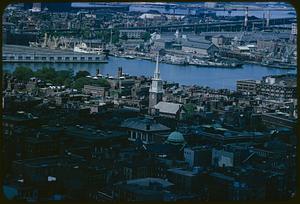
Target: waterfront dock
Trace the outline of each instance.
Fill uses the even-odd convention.
[[[3,55],[3,62],[7,62],[14,63],[18,62],[23,63],[55,63],[94,63],[106,63],[108,62],[105,56],[106,55],[91,54],[74,52],[70,50],[61,50],[44,48],[36,47],[32,47],[16,45],[4,45],[2,49]]]

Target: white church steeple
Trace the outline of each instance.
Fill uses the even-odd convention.
[[[149,92],[161,93],[163,92],[162,87],[162,82],[160,78],[159,61],[159,53],[156,58],[156,65],[154,73],[154,77],[152,78],[152,82]]]
[[[159,64],[159,53],[156,58],[156,66],[154,74],[154,79],[160,79],[160,72],[158,62]]]
[[[156,58],[156,65],[154,73],[154,77],[152,78],[152,82],[149,91],[149,110],[151,110],[158,102],[162,101],[163,90],[163,86],[162,81],[160,77],[159,60],[159,53]]]

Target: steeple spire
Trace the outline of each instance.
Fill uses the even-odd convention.
[[[159,54],[157,54],[156,61],[156,65],[154,73],[154,77],[152,78],[152,82],[150,87],[149,90],[149,110],[151,114],[151,110],[152,112],[154,107],[158,102],[162,101],[163,93],[163,84],[161,79],[160,78],[159,61]]]
[[[160,79],[160,72],[158,62],[159,64],[159,54],[157,54],[156,61],[156,66],[154,74],[154,79]]]

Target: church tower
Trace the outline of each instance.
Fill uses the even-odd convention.
[[[154,77],[152,78],[152,82],[151,86],[149,90],[149,109],[150,113],[152,112],[151,110],[158,102],[162,101],[163,92],[163,88],[162,81],[160,78],[160,72],[158,64],[159,60],[159,55],[157,55],[156,64],[155,72],[154,73]]]

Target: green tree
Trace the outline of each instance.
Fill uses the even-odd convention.
[[[192,103],[188,103],[184,105],[185,115],[184,119],[188,120],[193,118],[193,115],[195,111],[196,107],[196,105]]]
[[[103,31],[101,31],[98,35],[98,37],[102,39],[104,41],[102,42],[109,43],[110,43],[111,40],[113,44],[118,43],[119,41],[119,31],[116,29],[109,30],[111,29]]]
[[[149,32],[145,32],[142,37],[146,43],[151,37],[151,34]]]
[[[48,82],[52,82],[52,84],[57,76],[57,74],[54,68],[50,68],[44,67],[43,68],[38,70],[35,72],[35,76],[40,79]]]
[[[86,77],[83,77],[76,79],[73,85],[73,89],[74,88],[78,90],[81,90],[86,83],[87,81],[88,80],[84,78]]]
[[[72,72],[69,70],[59,70],[61,71],[56,71],[56,77],[53,79],[53,83],[59,85],[65,85],[65,81],[68,80],[68,82],[70,82],[73,76]]]
[[[23,81],[27,81],[32,77],[34,76],[34,73],[31,68],[27,67],[19,66],[21,67],[16,67],[15,71],[13,72],[13,76],[17,78],[18,80]]]
[[[91,31],[89,30],[84,29],[82,34],[83,38],[88,39],[90,39],[91,35]]]
[[[74,83],[73,88],[80,90],[81,89],[85,86],[83,85],[91,85],[103,87],[108,87],[110,86],[109,82],[105,79],[93,79],[85,77],[81,77],[81,78],[76,79]]]
[[[88,76],[89,75],[91,74],[87,71],[81,71],[81,70],[77,72],[75,76],[75,79],[77,79]]]
[[[119,30],[115,29],[114,31],[113,29],[112,42],[114,44],[119,42],[119,33],[120,35]]]
[[[98,39],[102,37],[103,33],[100,31],[95,31],[94,33],[96,38],[98,38]]]
[[[72,87],[73,80],[69,78],[68,77],[65,81],[64,79],[63,85],[67,87]]]

